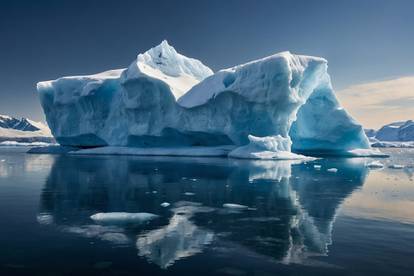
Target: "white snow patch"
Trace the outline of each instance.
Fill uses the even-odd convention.
[[[122,81],[125,82],[132,79],[147,76],[165,82],[169,87],[176,100],[182,96],[194,86],[207,77],[213,74],[213,71],[198,60],[186,57],[176,52],[177,51],[164,40],[159,46],[154,47],[142,54],[138,55],[136,60],[132,63],[124,73],[122,77]]]

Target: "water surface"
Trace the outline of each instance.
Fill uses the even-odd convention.
[[[0,275],[276,275],[412,275],[414,250],[414,213],[413,150],[386,150],[393,157],[379,160],[385,164],[385,168],[378,170],[369,169],[364,165],[373,159],[357,158],[332,158],[303,163],[288,161],[250,161],[219,158],[183,158],[116,156],[74,156],[25,154],[23,149],[1,148],[0,156]],[[159,217],[143,222],[105,223],[94,221],[89,216],[100,212],[153,213]],[[404,169],[389,169],[388,164],[404,164]],[[161,203],[170,203],[166,208]]]

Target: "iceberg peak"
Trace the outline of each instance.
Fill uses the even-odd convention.
[[[157,79],[165,83],[169,86],[174,97],[177,99],[183,95],[195,85],[209,76],[213,74],[213,71],[198,60],[184,56],[176,51],[174,47],[170,46],[167,40],[163,40],[160,44],[150,49],[144,53],[139,54],[136,59],[128,68],[123,75],[122,81],[125,82],[132,79],[136,79],[145,76]]]

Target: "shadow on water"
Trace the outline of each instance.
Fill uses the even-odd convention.
[[[323,256],[328,254],[336,213],[342,202],[356,189],[362,186],[367,173],[364,163],[355,159],[326,159],[303,163],[288,161],[254,161],[219,159],[118,157],[83,157],[60,156],[55,161],[42,192],[38,222],[55,226],[65,232],[105,241],[120,246],[135,246],[139,256],[163,268],[168,268],[178,261],[209,250],[219,253],[242,249],[252,255],[265,257],[283,263],[303,263],[312,256]],[[157,219],[145,223],[99,224],[89,218],[97,212],[146,212],[160,215]],[[167,208],[160,205],[166,202],[170,203]],[[330,168],[337,168],[336,172],[326,170]]]

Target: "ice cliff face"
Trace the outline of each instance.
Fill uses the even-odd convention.
[[[361,126],[352,119],[340,106],[334,94],[327,70],[327,61],[321,58],[295,55],[285,52],[214,73],[199,61],[179,54],[164,40],[160,45],[142,54],[126,69],[110,71],[90,76],[68,77],[38,83],[39,96],[51,131],[60,144],[80,147],[113,146],[148,147],[236,145],[244,147],[236,152],[235,157],[247,157],[260,158],[250,152],[264,149],[269,152],[289,152],[293,150],[299,152],[327,152],[341,153],[360,148],[369,148],[369,144]]]

